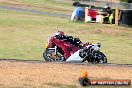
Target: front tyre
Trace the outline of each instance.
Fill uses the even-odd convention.
[[[62,53],[56,52],[55,54],[55,51],[48,49],[46,49],[43,54],[43,56],[45,60],[45,61],[49,62],[53,61],[60,62],[65,61],[65,59],[64,55],[60,54]]]

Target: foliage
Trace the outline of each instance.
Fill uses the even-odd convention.
[[[132,3],[132,0],[120,0],[121,2],[125,2]]]

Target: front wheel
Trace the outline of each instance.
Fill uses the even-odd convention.
[[[55,61],[60,62],[65,61],[65,56],[58,52],[57,50],[56,54],[54,50],[47,49],[43,52],[43,56],[45,60],[45,61],[50,62],[51,61]]]

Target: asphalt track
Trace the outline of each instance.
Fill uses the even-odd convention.
[[[70,64],[79,65],[92,66],[104,66],[117,67],[132,67],[132,64],[120,64],[114,63],[100,64],[94,64],[86,62],[64,62],[66,61],[62,62],[47,62],[43,60],[44,61],[40,60],[25,60],[11,59],[0,59],[0,62],[16,62],[29,63],[34,63],[39,64],[37,63],[43,64],[44,63],[57,64]]]
[[[0,5],[0,9],[5,10],[13,11],[20,12],[26,12],[34,14],[38,14],[51,16],[56,17],[66,18],[70,18],[70,15],[62,14],[64,13],[60,14],[56,13],[51,13],[37,10],[32,10],[21,8],[10,6],[4,5]]]
[[[56,17],[66,18],[70,18],[70,15],[63,14],[53,13],[45,12],[37,10],[32,10],[20,8],[17,8],[12,6],[0,5],[0,9],[5,10],[13,11],[20,12],[28,12],[34,14],[38,14],[51,16]],[[0,62],[4,61],[11,62],[17,62],[32,63],[48,63],[44,61],[33,60],[35,61],[29,60],[24,60],[10,59],[1,59]],[[132,64],[122,64],[112,63],[108,63],[106,64],[97,64],[95,65],[104,66],[119,66],[132,67]],[[50,63],[65,64],[70,64],[81,65],[85,65],[92,66],[93,64],[84,63],[74,62],[50,62]]]

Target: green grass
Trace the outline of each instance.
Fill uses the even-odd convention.
[[[44,50],[44,45],[47,41],[48,37],[52,35],[55,31],[59,30],[59,28],[64,28],[64,25],[60,26],[58,25],[63,24],[65,24],[65,19],[51,17],[39,15],[25,14],[24,12],[24,14],[7,11],[1,11],[0,18],[0,34],[1,32],[0,39],[1,40],[0,47],[0,58],[7,58],[30,59],[39,60],[43,60],[42,56],[43,48]],[[67,21],[68,23],[68,20]],[[57,21],[59,22],[56,22]],[[37,53],[39,54],[36,54]]]
[[[111,63],[116,63],[131,64],[132,62],[132,40],[131,42],[132,36],[132,28],[118,27],[118,28],[112,25],[108,25],[92,23],[74,22],[70,22],[69,19],[60,18],[45,16],[47,15],[37,15],[29,13],[20,13],[9,11],[4,10],[0,10],[0,42],[0,58],[3,59],[15,59],[34,60],[43,60],[42,53],[44,49],[44,46],[47,41],[48,37],[49,37],[55,32],[59,30],[63,30],[66,34],[71,35],[75,37],[79,37],[83,42],[90,42],[95,43],[99,42],[102,43],[102,50],[106,55],[108,57],[108,61]]]
[[[71,10],[75,7],[72,6],[73,1],[65,1],[51,0],[12,0],[19,3],[21,3],[30,5],[34,5],[39,7],[46,7],[44,6],[55,9],[68,10],[73,11]],[[45,9],[47,8],[43,8]]]
[[[74,8],[71,4],[68,6],[67,7],[66,3],[64,3],[58,2],[60,3],[52,1],[48,0],[50,1],[42,0],[37,0],[39,1],[33,0],[12,0],[14,1],[14,5],[12,2],[0,2],[0,5],[12,6],[18,8],[19,7],[20,8],[32,10],[37,10],[47,12],[53,13],[57,13],[60,14],[60,13],[64,14],[71,15],[72,11]],[[19,5],[21,6],[18,6]]]
[[[30,4],[34,4],[45,5],[45,4],[57,6],[57,5],[65,7],[63,6],[67,6],[68,7],[72,5],[72,1],[68,0],[70,1],[66,1],[52,0],[13,0],[16,1]]]

